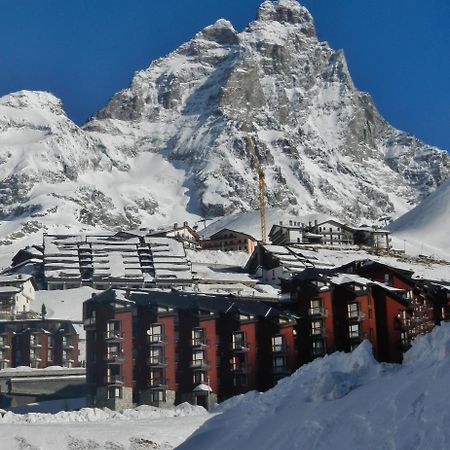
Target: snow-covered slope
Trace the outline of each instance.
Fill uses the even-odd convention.
[[[450,370],[450,324],[446,323],[428,335],[418,337],[406,355],[403,366],[380,364],[374,360],[369,342],[365,341],[352,354],[336,353],[308,364],[291,376],[280,381],[276,387],[263,394],[253,392],[226,402],[222,407],[222,413],[208,421],[190,438],[178,448],[183,449],[231,450],[256,448],[260,450],[307,449],[365,450],[370,449],[434,450],[450,448],[450,394],[447,377]]]
[[[390,229],[394,232],[397,237],[411,241],[416,242],[419,246],[423,243],[440,251],[445,252],[450,255],[450,179],[442,184],[439,188],[427,197],[416,207],[401,217],[390,225]]]
[[[421,198],[436,188],[448,175],[448,154],[392,128],[378,113],[369,95],[358,91],[352,82],[343,53],[330,48],[327,43],[318,41],[311,14],[294,0],[264,1],[255,20],[239,34],[227,20],[220,20],[203,30],[176,50],[135,74],[129,88],[120,92],[81,129],[65,115],[60,101],[48,93],[23,91],[0,98],[0,243],[5,244],[41,230],[136,228],[198,219],[198,215],[215,216],[234,211],[250,210],[257,208],[257,179],[241,127],[244,123],[250,130],[267,182],[267,203],[293,214],[324,213],[347,219],[375,218],[382,214],[398,215],[410,209]]]
[[[49,93],[22,91],[0,98],[0,243],[9,244],[15,240],[43,230],[67,232],[71,228],[77,230],[130,228],[139,226],[143,220],[154,225],[189,219],[189,215],[185,211],[188,199],[182,186],[182,173],[157,154],[143,154],[133,160],[133,166],[124,171],[120,164],[126,164],[126,155],[120,161],[109,158],[101,144],[73,123],[63,111],[61,101]]]

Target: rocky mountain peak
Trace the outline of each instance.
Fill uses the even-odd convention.
[[[299,25],[304,33],[310,36],[315,35],[315,29],[313,19],[309,11],[295,0],[266,0],[261,5],[257,14],[257,21],[265,22],[274,21],[286,24]]]
[[[22,90],[4,96],[0,98],[0,106],[7,109],[26,109],[33,110],[37,112],[48,112],[54,115],[65,115],[63,107],[62,101],[50,92]]]
[[[230,22],[224,19],[219,19],[213,24],[203,29],[196,37],[202,38],[206,40],[213,41],[221,45],[234,45],[238,43],[238,34]]]

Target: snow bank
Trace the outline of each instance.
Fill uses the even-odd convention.
[[[227,450],[248,448],[269,449],[359,449],[437,449],[450,448],[450,391],[448,387],[448,374],[450,370],[450,324],[443,324],[428,335],[417,338],[412,348],[406,355],[405,365],[381,364],[374,360],[369,342],[363,342],[352,354],[336,353],[317,360],[303,367],[291,376],[280,381],[276,387],[262,394],[252,392],[226,402],[217,409],[218,414],[209,420],[178,448],[185,449]]]
[[[206,415],[207,413],[203,407],[191,405],[186,402],[173,409],[163,409],[145,405],[140,406],[134,409],[125,410],[120,412],[110,410],[107,408],[103,409],[93,408],[83,408],[78,411],[61,411],[55,414],[38,413],[18,414],[9,411],[0,418],[0,424],[63,424],[79,422],[103,422],[111,420],[130,421],[145,419],[182,417],[189,416]]]

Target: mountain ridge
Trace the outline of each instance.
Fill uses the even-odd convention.
[[[129,87],[120,91],[81,127],[76,126],[64,113],[61,102],[49,94],[23,91],[0,98],[0,199],[3,205],[1,218],[9,225],[0,225],[0,233],[7,241],[13,233],[28,234],[30,230],[47,229],[55,224],[82,229],[98,228],[115,229],[157,225],[206,215],[215,216],[257,208],[257,178],[241,127],[247,124],[266,175],[268,206],[279,207],[294,215],[315,212],[329,214],[355,222],[387,214],[398,216],[418,203],[448,177],[448,154],[392,127],[381,117],[368,94],[357,90],[353,83],[343,52],[333,50],[316,36],[313,20],[308,10],[293,0],[263,1],[254,21],[240,33],[227,20],[221,19],[206,27],[177,49],[134,74]]]

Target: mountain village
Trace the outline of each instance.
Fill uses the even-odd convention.
[[[84,397],[88,406],[121,410],[143,404],[167,408],[186,402],[210,409],[217,403],[236,395],[255,390],[264,391],[312,360],[337,351],[351,352],[364,340],[371,341],[374,356],[381,362],[400,363],[416,336],[429,332],[442,321],[450,319],[450,280],[426,278],[379,259],[382,255],[402,255],[392,247],[390,232],[383,227],[351,226],[334,219],[317,218],[312,220],[291,219],[271,226],[267,243],[242,230],[222,229],[211,233],[187,222],[166,227],[112,232],[59,235],[44,234],[42,243],[20,249],[0,277],[1,292],[0,353],[1,406],[5,409],[27,403]],[[72,317],[60,316],[52,309],[54,299],[79,305]],[[333,256],[354,251],[357,256],[337,265]],[[38,301],[43,292],[48,301]]]
[[[11,448],[38,450],[53,448],[127,450],[186,448],[191,449],[291,448],[344,449],[377,448],[448,449],[450,409],[434,429],[431,425],[450,401],[448,386],[450,335],[450,191],[449,154],[391,126],[378,112],[370,96],[354,87],[344,54],[318,39],[311,13],[295,0],[265,0],[260,6],[255,19],[240,33],[224,18],[208,26],[174,51],[134,74],[129,87],[114,94],[108,103],[80,127],[68,118],[59,99],[49,92],[22,91],[0,97],[0,422]],[[49,424],[60,424],[62,433],[47,433]],[[34,429],[42,431],[38,445],[33,439]],[[43,434],[56,434],[51,445]]]

